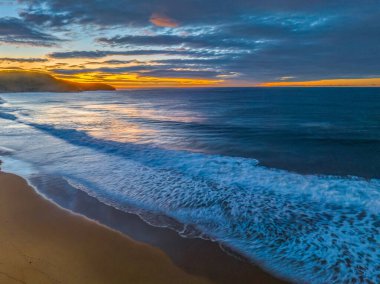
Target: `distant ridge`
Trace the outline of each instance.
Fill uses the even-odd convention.
[[[0,72],[0,93],[9,92],[72,92],[91,91],[104,90],[109,91],[113,91],[116,89],[114,87],[106,84],[100,83],[78,83],[65,80],[58,79],[46,73],[34,72],[30,71],[10,70],[4,70]]]

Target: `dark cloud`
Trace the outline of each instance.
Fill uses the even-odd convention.
[[[91,68],[73,69],[51,69],[50,71],[56,74],[63,75],[74,75],[86,73],[96,73],[113,74],[134,73],[142,77],[182,78],[203,78],[216,79],[220,75],[222,75],[222,73],[216,70],[197,69],[185,68],[179,69],[175,69],[175,66],[167,64],[169,65],[161,65],[157,66],[147,65],[138,65],[134,66],[114,67]]]
[[[223,34],[208,34],[206,35],[189,36],[167,35],[139,36],[138,35],[130,36],[117,36],[110,38],[101,38],[97,39],[98,42],[108,44],[114,46],[182,46],[190,48],[207,48],[230,49],[238,48],[239,49],[255,49],[256,47],[255,38],[243,38],[229,37]]]
[[[54,25],[65,23],[79,23],[84,24],[93,23],[104,26],[123,25],[145,26],[153,18],[159,17],[167,19],[177,25],[186,24],[224,23],[240,17],[245,14],[253,14],[269,12],[287,12],[322,11],[343,6],[351,6],[357,2],[340,0],[333,1],[323,0],[312,0],[308,1],[300,0],[293,0],[289,1],[279,0],[210,0],[206,1],[196,0],[144,0],[136,1],[114,0],[81,1],[73,0],[18,0],[30,6],[21,14],[40,23],[50,23]]]
[[[94,61],[90,61],[85,63],[85,65],[123,65],[132,64],[156,66],[160,66],[164,65],[167,66],[169,65],[173,67],[199,67],[201,66],[205,68],[213,68],[217,64],[221,66],[225,64],[229,61],[228,58],[222,57],[217,58],[202,58],[180,59],[164,59],[144,61],[136,60],[116,60]]]
[[[234,59],[232,58],[224,56],[223,57],[207,58],[201,58],[181,59],[169,59],[155,60],[156,63],[173,65],[177,67],[182,66],[190,65],[201,66],[209,66],[207,67],[219,66],[219,67],[229,63],[230,61]]]
[[[51,58],[60,59],[79,58],[102,58],[112,54],[108,51],[102,51],[96,50],[98,51],[77,51],[59,52],[55,52],[47,55]]]
[[[90,73],[108,73],[112,74],[125,73],[136,73],[149,70],[151,69],[150,66],[129,66],[125,67],[119,67],[113,68],[109,67],[95,68],[70,69],[53,69],[49,70],[57,74],[73,75],[77,74]]]
[[[112,36],[103,36],[97,39],[96,44],[101,44],[106,49],[128,48],[134,50],[122,51],[85,51],[57,52],[49,55],[53,58],[101,58],[112,55],[170,55],[178,57],[171,62],[160,62],[170,66],[162,70],[151,70],[152,74],[175,76],[175,72],[185,75],[181,68],[191,66],[194,70],[199,69],[212,68],[223,74],[240,74],[238,80],[257,81],[267,81],[282,77],[293,77],[297,80],[354,77],[380,76],[380,0],[334,0],[265,0],[181,0],[99,0],[95,1],[59,0],[18,0],[27,5],[20,15],[25,20],[35,25],[57,28],[88,25],[96,29],[113,28]],[[207,71],[204,76],[213,76]],[[120,32],[115,37],[115,30]]]
[[[296,80],[309,80],[331,78],[380,77],[380,20],[380,9],[373,8],[380,7],[380,1],[372,1],[377,2],[379,6],[367,6],[359,8],[355,11],[337,14],[327,25],[286,35],[282,34],[274,37],[275,41],[269,41],[266,47],[254,53],[244,54],[234,60],[227,66],[226,70],[234,71],[239,70],[243,75],[244,79],[254,78],[259,81],[271,80],[286,76],[294,76]]]
[[[133,49],[135,50],[117,51],[106,50],[86,51],[78,51],[56,52],[47,55],[51,58],[59,59],[78,58],[103,58],[109,56],[113,56],[117,55],[124,56],[129,56],[152,55],[166,55],[189,56],[209,56],[215,54],[212,52],[202,51],[182,49],[176,49],[178,50],[170,49]]]
[[[217,77],[220,73],[216,71],[206,70],[182,70],[162,69],[158,69],[154,70],[150,70],[141,74],[144,76],[174,78],[204,78],[213,79]]]
[[[108,60],[103,62],[102,63],[102,64],[119,65],[134,63],[138,63],[136,64],[143,63],[137,60]],[[100,63],[95,63],[98,64]]]
[[[21,19],[10,17],[0,18],[0,43],[15,44],[31,45],[36,46],[51,46],[56,44],[60,40],[56,37],[40,31],[32,25],[27,23]]]
[[[14,58],[2,57],[4,58],[0,58],[0,62],[8,62],[15,63],[13,62],[20,63],[34,63],[43,62],[47,62],[48,60],[44,58]]]
[[[70,15],[51,13],[47,13],[35,11],[36,12],[30,13],[25,11],[21,11],[20,16],[27,22],[33,23],[39,25],[45,25],[55,27],[61,27],[70,23],[71,22]]]

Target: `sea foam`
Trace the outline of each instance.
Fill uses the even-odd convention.
[[[176,228],[182,235],[192,237],[197,236],[210,238],[236,250],[278,275],[300,283],[380,283],[380,257],[380,181],[376,179],[369,180],[356,177],[305,175],[261,166],[257,160],[245,158],[203,154],[163,149],[146,145],[108,141],[92,137],[89,133],[77,129],[61,128],[53,125],[33,123],[20,117],[16,110],[2,111],[2,134],[12,136],[14,140],[4,139],[0,141],[6,147],[13,147],[18,150],[13,154],[34,164],[39,171],[62,176],[78,188],[106,203],[120,209],[138,214],[152,224],[164,226],[167,220],[176,219],[186,227]],[[154,216],[164,216],[169,219],[154,220]],[[26,136],[34,138],[25,143]]]

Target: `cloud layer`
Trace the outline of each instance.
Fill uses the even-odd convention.
[[[3,18],[0,18],[0,43],[12,44],[21,45],[50,46],[54,45],[60,40],[56,37],[40,31],[32,25],[20,19],[12,17],[7,17]]]
[[[299,0],[210,0],[206,1],[192,0],[141,0],[137,1],[114,0],[81,1],[73,0],[19,0],[20,8],[19,18],[0,18],[0,42],[5,43],[50,46],[60,42],[57,32],[65,32],[87,36],[92,43],[92,50],[84,49],[71,50],[62,45],[51,52],[48,57],[55,60],[78,59],[102,59],[108,57],[126,56],[139,58],[153,56],[157,66],[153,67],[144,62],[137,66],[110,66],[108,65],[122,65],[122,59],[111,58],[105,67],[93,68],[84,65],[82,69],[59,68],[54,70],[63,74],[77,74],[87,72],[107,72],[114,73],[137,72],[141,75],[163,77],[201,77],[215,79],[225,78],[234,81],[255,83],[259,82],[283,80],[311,80],[335,78],[355,78],[380,77],[380,0],[338,0],[334,1],[320,0],[303,1]]]

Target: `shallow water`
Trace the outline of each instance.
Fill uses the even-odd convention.
[[[321,283],[364,282],[380,283],[380,169],[380,89],[355,88],[267,89],[144,90],[109,93],[54,94],[2,94],[0,105],[0,150],[6,165],[14,170],[23,169],[23,176],[30,177],[43,173],[62,177],[72,185],[106,203],[123,210],[139,214],[150,223],[159,226],[172,226],[186,236],[211,237],[239,251],[273,272],[297,282]],[[172,218],[186,225],[187,229],[176,227]]]

